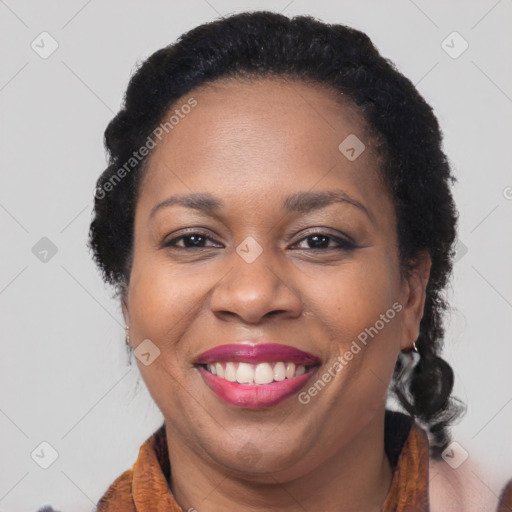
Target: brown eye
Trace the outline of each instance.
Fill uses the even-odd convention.
[[[329,250],[333,249],[338,250],[350,250],[355,248],[355,246],[352,242],[324,233],[312,233],[300,240],[296,245],[306,243],[308,247],[299,247],[299,249],[322,250]]]
[[[167,242],[163,244],[163,247],[171,247],[179,249],[189,249],[215,247],[219,247],[219,245],[204,245],[209,241],[216,242],[205,234],[200,232],[191,232],[174,238]]]

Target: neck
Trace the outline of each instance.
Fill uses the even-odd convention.
[[[228,469],[209,464],[204,459],[193,452],[166,426],[171,465],[171,487],[174,497],[184,510],[197,510],[201,512],[264,511],[295,512],[299,510],[320,510],[342,512],[379,511],[384,502],[392,481],[392,471],[384,449],[384,412],[348,440],[341,449],[333,454],[310,472],[293,479],[287,479],[284,475],[269,471],[265,483],[231,473]]]

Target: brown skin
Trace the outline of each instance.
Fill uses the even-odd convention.
[[[138,363],[144,381],[165,419],[172,471],[170,488],[185,511],[191,506],[200,511],[379,510],[391,483],[391,469],[384,452],[383,435],[386,393],[399,351],[410,349],[419,332],[431,260],[425,254],[412,264],[411,272],[401,273],[398,257],[396,222],[393,204],[378,175],[380,163],[362,119],[350,105],[338,102],[330,90],[295,81],[262,79],[251,81],[222,80],[191,92],[198,105],[153,149],[136,207],[133,269],[123,308],[133,347],[149,337],[162,353],[149,367]],[[323,363],[313,381],[324,374],[365,328],[371,326],[397,301],[404,307],[306,406],[293,396],[273,407],[254,410],[227,405],[207,387],[193,361],[209,348],[246,339],[260,339],[290,345],[317,355]],[[341,189],[365,207],[369,213],[345,202],[304,213],[285,213],[281,205],[286,196],[301,191],[328,191]],[[161,210],[149,221],[150,209],[170,195],[206,192],[224,201],[224,208],[210,213],[175,205]],[[162,248],[161,244],[182,235],[185,227],[201,228],[208,238],[203,249]],[[336,239],[330,240],[329,249],[311,249],[311,231],[342,238],[349,235],[357,245],[354,250],[336,249]],[[353,163],[340,153],[337,145],[353,132],[366,144],[366,149]],[[264,248],[262,254],[250,265],[236,253],[236,247],[250,235]],[[253,453],[253,460],[240,456]]]

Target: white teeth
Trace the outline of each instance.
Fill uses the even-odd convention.
[[[216,362],[218,363],[215,363],[216,375],[221,378],[224,378],[225,374],[224,368],[220,362]]]
[[[286,364],[286,378],[290,378],[294,377],[295,373],[295,364],[291,362]]]
[[[254,376],[255,372],[251,364],[241,362],[238,366],[236,373],[236,381],[241,384],[254,384]]]
[[[303,365],[298,365],[295,371],[295,376],[299,376],[305,374],[305,366]]]
[[[224,378],[229,381],[231,382],[235,382],[236,380],[236,371],[235,364],[231,362],[227,362],[229,363],[226,363],[225,372]]]
[[[303,365],[297,365],[291,362],[282,362],[270,363],[266,362],[257,364],[252,364],[244,362],[217,362],[206,365],[207,370],[214,375],[232,382],[248,385],[260,385],[269,384],[273,382],[279,382],[306,374],[306,367]]]
[[[279,362],[275,364],[273,372],[274,372],[273,379],[276,381],[283,381],[286,377],[286,371],[285,366],[283,362]]]
[[[273,380],[273,371],[271,365],[268,363],[259,363],[256,367],[254,374],[254,382],[257,384],[270,384]]]

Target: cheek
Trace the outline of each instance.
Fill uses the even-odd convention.
[[[135,259],[130,281],[129,295],[130,313],[130,336],[134,350],[141,341],[149,338],[156,346],[159,354],[151,364],[147,366],[137,359],[139,370],[149,392],[161,411],[165,413],[178,409],[187,410],[187,395],[182,392],[187,385],[186,376],[189,369],[186,362],[190,359],[190,347],[185,343],[180,343],[184,336],[189,335],[191,325],[198,312],[203,307],[204,295],[204,284],[183,271],[172,270],[169,265],[153,257],[145,260]]]
[[[328,279],[318,279],[309,288],[311,303],[316,305],[316,313],[319,323],[327,334],[330,343],[328,351],[333,358],[341,358],[340,362],[343,366],[338,383],[343,388],[354,385],[357,390],[356,396],[364,395],[364,386],[369,386],[367,391],[368,397],[375,396],[378,402],[385,394],[387,384],[391,379],[400,347],[400,333],[401,327],[400,282],[398,266],[388,261],[381,255],[377,256],[377,251],[368,250],[365,256],[356,264],[339,267],[337,272],[330,272]]]
[[[319,272],[315,279],[309,279],[305,289],[310,304],[314,304],[322,322],[331,330],[337,334],[336,338],[356,338],[366,328],[375,324],[390,309],[400,296],[400,284],[398,270],[384,258],[376,257],[376,252],[369,249],[367,253],[352,264],[342,265],[336,270],[330,269]],[[393,330],[398,322],[386,322],[386,331],[393,325]],[[396,319],[395,310],[391,311],[392,320]]]
[[[197,272],[192,273],[185,267],[171,267],[162,256],[160,252],[150,255],[141,251],[135,255],[129,290],[130,320],[140,337],[154,339],[165,349],[168,342],[179,339],[189,323],[188,319],[193,317],[201,307],[204,300],[204,281],[197,280]]]

